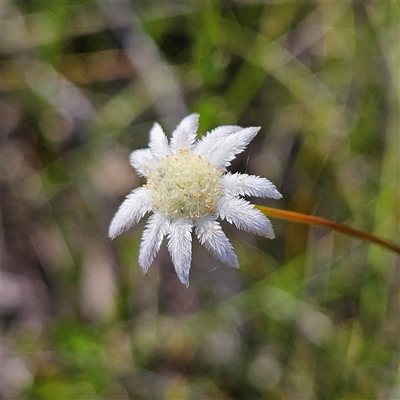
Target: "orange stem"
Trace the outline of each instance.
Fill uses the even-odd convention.
[[[395,252],[400,254],[400,246],[397,244],[360,230],[355,229],[345,225],[330,221],[320,217],[312,216],[296,212],[283,210],[264,206],[256,205],[257,208],[265,215],[282,219],[289,221],[319,226],[323,226],[350,236],[357,237],[385,247]]]

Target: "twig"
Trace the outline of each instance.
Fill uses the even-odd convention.
[[[379,245],[399,254],[400,254],[400,246],[397,244],[360,230],[319,217],[304,214],[297,212],[283,210],[264,206],[256,205],[257,208],[265,215],[282,219],[293,222],[302,223],[317,226],[323,226],[350,236],[357,237]]]

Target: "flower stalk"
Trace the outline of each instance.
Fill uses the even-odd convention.
[[[254,206],[259,209],[264,215],[281,219],[292,222],[301,223],[316,226],[322,226],[337,231],[346,235],[359,238],[384,247],[396,253],[400,254],[400,246],[395,243],[366,232],[350,227],[346,225],[334,222],[320,217],[312,216],[297,212],[283,210],[259,205]]]

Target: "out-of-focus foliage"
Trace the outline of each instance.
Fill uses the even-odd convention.
[[[240,271],[218,264],[202,247],[195,245],[189,290],[178,282],[165,247],[145,277],[136,262],[143,224],[111,243],[107,237],[108,224],[125,195],[142,182],[129,165],[129,152],[147,145],[149,128],[158,120],[169,133],[180,119],[193,110],[201,114],[200,134],[218,125],[263,126],[252,146],[233,163],[232,170],[262,175],[276,183],[284,200],[261,203],[330,218],[398,241],[399,237],[399,3],[395,1],[294,2],[240,1],[26,1],[2,2],[1,70],[2,208],[2,284],[1,307],[2,325],[1,398],[25,399],[337,399],[398,398],[399,345],[399,259],[386,250],[321,229],[273,221],[277,238],[272,241],[224,227],[238,252]]]

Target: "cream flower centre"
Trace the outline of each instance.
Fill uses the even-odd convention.
[[[187,149],[180,149],[177,154],[169,155],[162,159],[156,169],[149,175],[146,187],[152,191],[153,204],[155,209],[163,212],[171,218],[185,217],[192,218],[200,218],[208,214],[214,214],[215,204],[221,195],[221,184],[220,182],[222,171],[215,169],[206,161],[200,156]]]

